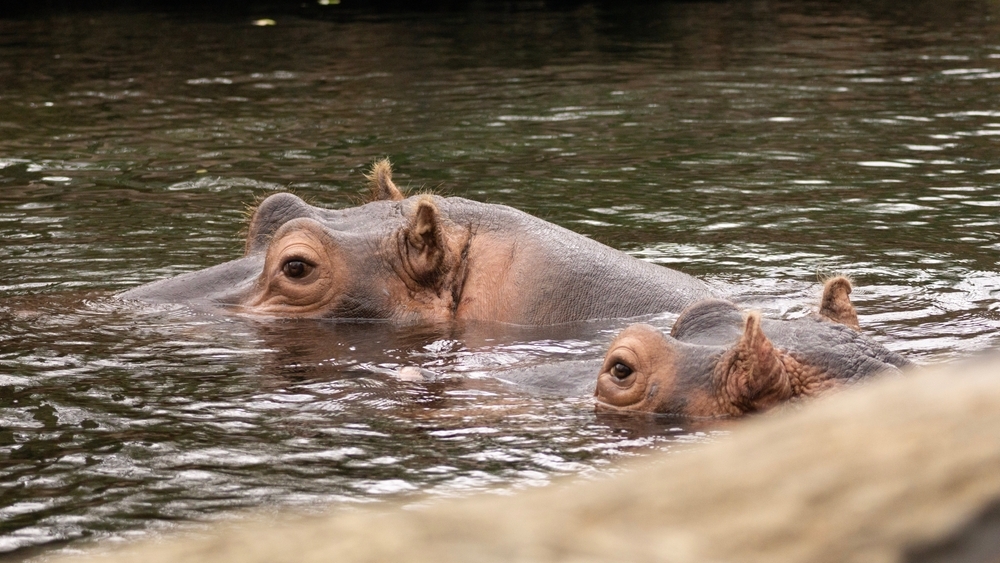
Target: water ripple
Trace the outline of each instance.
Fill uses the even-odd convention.
[[[940,11],[923,6],[678,3],[608,10],[501,11],[475,7],[476,28],[465,25],[468,13],[368,14],[355,20],[296,17],[294,24],[269,27],[269,41],[245,42],[246,23],[131,12],[7,20],[0,81],[0,355],[0,552],[86,537],[128,537],[249,507],[424,498],[546,486],[556,475],[592,476],[615,472],[618,458],[714,439],[719,429],[668,419],[597,414],[590,399],[596,363],[626,319],[540,329],[486,326],[423,328],[214,318],[181,307],[124,303],[109,297],[115,291],[241,256],[245,206],[274,190],[289,189],[322,206],[343,207],[356,203],[372,158],[391,156],[399,186],[515,206],[653,262],[701,276],[719,291],[771,316],[795,319],[816,308],[822,278],[839,272],[853,276],[861,325],[874,338],[920,362],[946,361],[994,348],[1000,343],[997,124],[997,52],[981,38],[1000,35],[989,6],[976,1]],[[667,329],[677,316],[663,313],[641,319]]]

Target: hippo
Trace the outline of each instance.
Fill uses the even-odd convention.
[[[706,298],[681,312],[668,337],[652,326],[641,324],[631,325],[616,337],[605,357],[594,393],[598,409],[672,414],[685,417],[732,417],[767,410],[783,402],[802,397],[809,397],[862,380],[878,373],[895,372],[910,365],[908,360],[860,333],[856,311],[850,301],[851,283],[846,277],[838,276],[825,282],[819,313],[792,320],[763,319],[758,312],[743,313],[733,302]]]
[[[280,317],[343,319],[381,319],[401,323],[435,323],[451,321],[489,321],[536,326],[603,318],[621,318],[661,312],[675,312],[713,293],[703,282],[689,275],[640,260],[561,227],[506,206],[426,194],[407,197],[394,185],[389,161],[376,161],[368,177],[372,202],[340,210],[318,208],[287,192],[266,197],[251,214],[243,258],[128,290],[120,297],[158,303],[180,303],[243,314]]]

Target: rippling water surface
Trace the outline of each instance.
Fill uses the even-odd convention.
[[[614,460],[704,439],[714,430],[669,419],[597,415],[589,398],[596,361],[624,320],[534,329],[481,325],[424,328],[212,317],[176,307],[140,307],[112,297],[124,288],[238,257],[245,207],[272,191],[291,190],[319,205],[341,208],[356,203],[365,167],[378,155],[394,159],[399,185],[515,206],[647,260],[687,271],[773,316],[799,317],[816,301],[821,275],[851,274],[862,325],[874,338],[922,363],[956,360],[998,344],[1000,275],[1000,14],[994,2],[764,2],[650,3],[622,10],[583,3],[548,9],[535,4],[421,13],[362,11],[337,6],[245,7],[239,14],[81,11],[0,16],[0,498],[0,550],[15,558],[81,538],[129,537],[228,514],[235,508],[305,506],[515,489],[546,484],[559,475],[589,476],[614,471]],[[428,382],[403,382],[393,375],[404,365],[425,369]],[[668,328],[671,315],[645,319]],[[275,19],[275,26],[252,26],[259,17]]]

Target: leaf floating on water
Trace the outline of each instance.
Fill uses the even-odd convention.
[[[252,25],[259,26],[272,26],[276,25],[276,21],[272,19],[259,19],[254,21]]]

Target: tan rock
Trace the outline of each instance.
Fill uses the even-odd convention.
[[[390,506],[351,512],[336,511],[325,517],[290,517],[282,521],[259,519],[220,527],[206,536],[150,541],[88,560],[95,561],[288,563],[370,561],[482,562],[491,561],[861,562],[930,561],[940,560],[997,561],[1000,553],[1000,360],[974,365],[942,367],[903,377],[882,379],[811,403],[799,410],[789,410],[741,422],[730,436],[687,452],[656,455],[615,476],[591,482],[565,484],[508,497],[488,496],[435,503],[426,508],[405,510]],[[959,558],[973,549],[980,549],[979,557]]]

